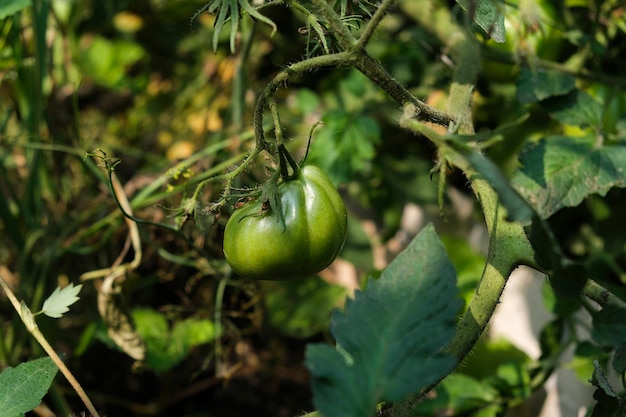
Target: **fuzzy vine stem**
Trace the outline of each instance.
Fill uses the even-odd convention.
[[[438,147],[440,151],[451,164],[461,169],[469,179],[473,190],[482,208],[489,235],[489,250],[481,278],[468,307],[457,326],[457,330],[452,340],[445,349],[459,364],[472,349],[486,328],[495,310],[511,272],[520,265],[533,264],[534,253],[520,222],[510,222],[506,220],[507,212],[500,203],[500,198],[487,181],[474,171],[465,158],[460,154],[442,138],[432,132],[427,137]],[[411,415],[411,410],[424,396],[429,391],[439,383],[441,379],[393,407],[393,415],[401,417]],[[430,133],[421,123],[410,117],[410,109],[400,121],[401,126],[412,131],[427,134]]]
[[[377,8],[376,12],[372,16],[366,25],[357,42],[355,46],[356,49],[364,49],[367,44],[370,40],[375,30],[387,12],[388,8],[397,0],[384,0]]]
[[[442,125],[447,127],[454,119],[451,115],[428,105],[414,96],[410,91],[403,86],[390,75],[382,65],[373,59],[370,55],[363,51],[359,52],[355,52],[354,67],[376,84],[394,100],[402,106],[409,103],[414,105],[418,109],[414,116],[418,119],[424,120]]]
[[[611,306],[624,309],[626,306],[626,302],[618,297],[598,283],[592,279],[588,279],[585,285],[582,290],[581,294],[597,303],[602,307]]]
[[[440,136],[426,128],[411,115],[416,111],[407,106],[400,124],[411,131],[423,133],[436,145],[443,160],[461,169],[470,181],[471,186],[483,212],[489,235],[489,245],[487,257],[481,278],[467,309],[459,321],[455,335],[445,350],[460,363],[473,348],[485,330],[495,310],[510,275],[520,264],[533,264],[534,252],[520,222],[510,222],[506,220],[506,211],[500,202],[500,198],[488,181],[475,171],[466,158]],[[472,135],[474,131],[471,115],[471,98],[479,67],[480,50],[473,39],[461,28],[442,15],[445,11],[440,10],[434,32],[446,43],[451,52],[456,65],[449,94],[448,107],[455,121],[448,126],[451,132]],[[439,380],[405,400],[393,406],[392,414],[399,417],[410,416],[413,408],[421,399],[446,376],[442,376]],[[414,15],[420,19],[429,19],[423,13],[419,12]]]
[[[279,87],[287,83],[295,77],[305,72],[325,67],[330,67],[350,64],[352,58],[345,52],[338,53],[313,57],[290,65],[278,73],[274,77],[266,86],[257,99],[253,119],[253,124],[255,132],[256,145],[253,152],[255,158],[262,150],[266,150],[272,153],[265,139],[265,134],[263,125],[263,121],[265,110],[269,105]],[[247,158],[243,163],[247,166],[252,161]],[[280,132],[280,126],[274,129]],[[276,122],[276,117],[273,118]]]

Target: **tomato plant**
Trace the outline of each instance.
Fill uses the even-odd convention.
[[[302,415],[301,410],[316,409],[310,417],[412,417],[424,415],[502,416],[522,410],[541,410],[541,415],[626,416],[626,216],[626,79],[620,71],[626,46],[626,6],[623,1],[539,0],[233,0],[106,2],[106,6],[78,7],[78,2],[0,0],[0,104],[0,236],[1,331],[0,371],[0,417],[22,414],[41,401],[55,406],[54,415],[81,415],[65,381],[52,382],[54,370],[44,361],[30,361],[38,353],[25,332],[30,332],[51,357],[77,342],[67,362],[97,395],[97,409],[83,398],[90,415],[186,416],[225,413],[230,417]],[[36,327],[43,293],[55,281],[65,289],[43,302],[42,312],[58,317],[74,298],[68,282],[76,280],[88,288],[74,317]],[[305,164],[296,163],[285,150],[286,136],[299,137],[318,123],[324,125]],[[240,197],[239,207],[227,222],[219,215]],[[521,309],[507,295],[531,296]],[[350,237],[346,240],[347,219],[343,199],[350,202]],[[8,307],[8,299],[25,324],[19,327]],[[341,253],[341,261],[317,275]]]
[[[345,206],[337,190],[326,174],[317,166],[307,165],[277,187],[277,207],[273,207],[261,198],[246,204],[234,212],[226,226],[224,240],[224,253],[227,261],[236,272],[243,277],[253,279],[280,280],[305,277],[315,274],[329,265],[336,257],[343,246],[347,230],[347,216]]]

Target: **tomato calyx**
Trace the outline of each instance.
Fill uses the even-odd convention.
[[[299,177],[300,173],[300,166],[293,158],[282,143],[278,148],[279,160],[279,164],[280,174],[283,180],[284,181],[288,181],[293,180]]]
[[[262,217],[271,213],[276,213],[277,221],[285,231],[286,225],[281,204],[280,195],[278,189],[279,185],[283,183],[299,179],[301,175],[301,165],[305,159],[300,163],[296,162],[283,144],[278,146],[279,164],[279,168],[272,172],[271,176],[268,180],[262,187],[260,196],[257,199],[261,202],[260,210],[256,213],[248,214],[247,217]],[[238,203],[238,208],[257,200],[249,197],[246,201]],[[246,217],[240,219],[240,223]],[[307,155],[308,153],[308,145],[307,147]]]

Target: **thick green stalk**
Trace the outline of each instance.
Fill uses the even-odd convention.
[[[256,140],[255,151],[257,155],[261,150],[267,150],[267,145],[263,125],[263,116],[269,100],[273,97],[276,91],[280,86],[285,84],[294,77],[300,75],[305,72],[314,70],[319,68],[344,65],[349,65],[352,60],[350,56],[344,52],[334,54],[318,56],[301,61],[291,65],[281,71],[268,83],[263,91],[259,96],[256,103],[253,122]],[[251,161],[249,158],[245,161]]]
[[[508,278],[513,270],[521,264],[532,262],[533,252],[521,224],[517,222],[510,222],[506,220],[506,212],[500,203],[497,195],[487,182],[477,177],[470,178],[472,187],[482,207],[490,238],[488,255],[483,274],[468,308],[460,321],[456,335],[446,350],[456,358],[459,362],[468,354],[484,331],[497,305]]]
[[[445,350],[460,363],[472,349],[485,330],[495,310],[511,272],[521,264],[532,263],[533,250],[520,223],[506,221],[506,211],[500,203],[499,197],[487,181],[474,171],[465,158],[437,137],[431,135],[443,158],[462,170],[470,181],[473,190],[482,208],[489,235],[489,249],[486,262],[480,282],[476,288],[470,304],[460,320],[454,337]],[[413,2],[415,18],[436,34],[447,44],[455,65],[449,97],[448,110],[455,120],[453,131],[464,134],[474,134],[471,109],[471,99],[476,78],[479,71],[480,50],[475,40],[470,38],[467,32],[453,24],[448,11],[444,7],[434,8]],[[423,397],[430,390],[440,382],[440,380],[420,392],[393,407],[391,412],[394,417],[410,416],[413,408]],[[412,121],[403,120],[404,126],[411,129]]]

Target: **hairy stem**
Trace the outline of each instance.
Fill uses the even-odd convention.
[[[94,417],[100,417],[93,404],[82,387],[49,343],[38,327],[35,321],[32,313],[24,304],[19,301],[4,279],[0,275],[0,285],[6,294],[14,308],[29,331],[56,365],[81,399],[89,412]]]
[[[428,105],[415,97],[412,93],[399,83],[377,62],[362,50],[355,52],[354,67],[375,83],[393,99],[402,106],[408,103],[414,104],[418,111],[415,116],[417,119],[424,120],[442,125],[447,126],[453,121],[452,117],[444,112]]]
[[[376,11],[366,25],[362,33],[357,42],[356,47],[357,50],[364,49],[367,44],[370,40],[376,28],[386,13],[388,9],[396,0],[383,0],[383,2],[378,6]]]
[[[324,55],[311,58],[295,63],[282,70],[268,83],[263,91],[259,96],[256,103],[253,123],[255,131],[257,155],[262,150],[268,150],[263,127],[263,118],[266,106],[277,90],[280,86],[285,84],[293,78],[305,72],[320,68],[344,65],[349,65],[352,60],[349,54],[342,52],[334,54]]]
[[[612,293],[610,291],[591,279],[588,279],[585,285],[582,290],[582,295],[583,295],[594,301],[603,307],[610,306],[621,308],[626,308],[626,302]]]
[[[489,235],[489,248],[486,262],[481,279],[476,288],[470,304],[460,320],[455,335],[445,350],[460,363],[472,349],[485,330],[496,308],[511,272],[521,264],[532,263],[534,252],[520,223],[506,221],[506,211],[500,203],[499,196],[489,183],[476,172],[465,158],[449,145],[444,138],[433,132],[426,135],[435,143],[444,159],[462,170],[469,180],[483,212]],[[448,11],[443,8],[430,8],[422,2],[419,6],[416,2],[411,4],[414,18],[425,25],[430,25],[432,29],[448,47],[451,52],[455,65],[449,96],[448,109],[455,121],[452,130],[462,134],[474,134],[474,129],[471,114],[471,99],[476,78],[479,71],[480,51],[475,40],[470,38],[464,30],[453,24]],[[413,408],[420,400],[446,376],[442,375],[440,380],[404,401],[394,406],[392,412],[395,417],[410,416]],[[424,128],[412,118],[410,111],[405,111],[405,116],[401,121],[401,125],[414,131],[425,133]]]

